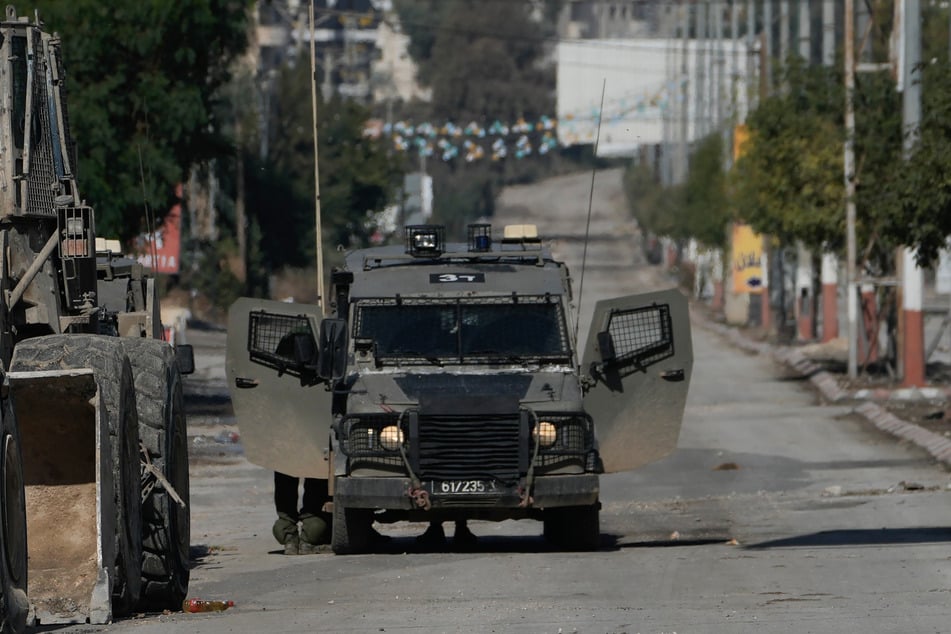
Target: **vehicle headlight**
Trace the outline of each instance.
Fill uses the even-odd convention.
[[[382,428],[379,434],[379,441],[381,446],[385,449],[391,451],[395,451],[402,445],[403,439],[402,429],[395,425],[391,425]]]
[[[555,443],[557,436],[557,431],[555,426],[553,423],[546,421],[540,421],[537,426],[534,433],[536,440],[541,447],[550,447]]]

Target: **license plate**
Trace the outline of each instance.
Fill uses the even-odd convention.
[[[457,481],[440,481],[431,483],[431,490],[434,495],[473,495],[488,494],[497,492],[498,488],[494,481],[479,480],[461,480]]]

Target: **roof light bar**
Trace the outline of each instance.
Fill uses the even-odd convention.
[[[491,250],[492,246],[491,225],[487,224],[470,224],[468,227],[468,248],[470,252],[487,252]]]
[[[508,225],[504,227],[503,238],[503,243],[535,243],[540,242],[537,226],[533,224],[523,224],[521,225]]]
[[[406,253],[415,257],[439,257],[445,250],[444,227],[440,225],[411,225],[405,227],[405,247]]]

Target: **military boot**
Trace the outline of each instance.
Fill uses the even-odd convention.
[[[277,541],[284,547],[284,554],[289,555],[297,555],[299,552],[299,541],[297,521],[292,517],[279,512],[279,516],[272,528],[272,533]]]
[[[328,550],[320,547],[330,543],[330,519],[328,514],[313,514],[301,513],[301,539],[299,548],[300,554],[311,554]]]

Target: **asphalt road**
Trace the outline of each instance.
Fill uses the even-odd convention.
[[[225,613],[148,615],[107,626],[50,629],[54,631],[161,632],[627,632],[947,632],[951,618],[949,475],[920,451],[879,433],[841,406],[820,405],[809,384],[763,358],[740,352],[703,326],[699,316],[694,321],[695,366],[679,449],[666,459],[635,472],[602,478],[602,546],[594,553],[555,553],[540,536],[541,525],[532,521],[470,524],[481,540],[472,552],[421,552],[413,539],[423,525],[395,524],[382,529],[396,538],[383,553],[357,556],[284,556],[271,536],[271,474],[243,460],[224,384],[224,332],[194,329],[187,334],[196,348],[198,372],[187,380],[191,456],[193,569],[190,596],[234,600],[236,605]],[[585,313],[593,299],[671,285],[668,276],[643,262],[617,196],[618,172],[599,175],[584,286],[581,333],[587,328]],[[555,180],[541,188],[508,190],[498,220],[539,220],[541,232],[557,226],[555,249],[569,259],[578,284],[589,175]]]

